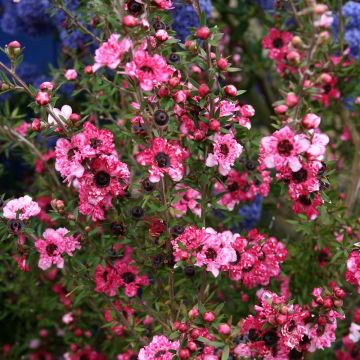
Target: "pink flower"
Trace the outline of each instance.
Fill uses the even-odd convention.
[[[306,152],[308,160],[312,160],[312,161],[316,160],[320,161],[324,159],[324,156],[326,151],[326,147],[329,142],[329,137],[325,134],[323,134],[319,132],[312,132],[313,134],[311,138],[311,142],[309,147]]]
[[[310,220],[315,220],[319,215],[318,207],[319,207],[323,204],[323,200],[320,194],[318,193],[309,194],[306,190],[305,192],[299,195],[296,200],[292,200],[294,201],[292,207],[293,211],[297,214],[305,214],[308,218]]]
[[[8,201],[3,209],[3,216],[8,219],[14,219],[18,218],[21,220],[26,220],[33,216],[35,216],[39,214],[41,210],[37,202],[32,201],[32,197],[26,195],[22,197]]]
[[[124,196],[129,182],[130,174],[129,170],[126,164],[120,161],[116,155],[99,155],[91,164],[91,173],[89,172],[85,173],[79,180],[80,190],[79,198],[80,196],[79,212],[85,215],[90,215],[93,221],[104,219],[104,211],[108,209],[112,206],[112,197]]]
[[[132,45],[132,41],[127,38],[125,38],[119,41],[120,34],[112,34],[107,42],[102,43],[100,47],[95,52],[95,63],[93,66],[93,70],[94,72],[104,66],[108,67],[113,70],[117,68],[121,61],[121,59],[125,53],[129,51]]]
[[[115,270],[106,263],[105,269],[100,263],[96,268],[94,274],[95,287],[95,291],[99,293],[105,293],[106,295],[111,297],[116,295],[118,289],[120,285],[120,282],[117,274]]]
[[[126,74],[139,80],[140,85],[143,90],[148,91],[152,90],[155,86],[159,85],[164,82],[168,81],[172,75],[174,71],[167,63],[165,59],[161,56],[157,54],[151,56],[147,51],[143,50],[137,50],[132,61],[126,64],[125,68]]]
[[[78,75],[76,70],[74,69],[70,69],[66,70],[64,74],[65,78],[69,81],[72,81],[76,79]]]
[[[352,251],[349,256],[346,264],[347,266],[347,270],[345,274],[345,277],[347,281],[351,284],[356,286],[357,288],[358,293],[360,293],[360,252],[358,251]]]
[[[176,217],[181,217],[186,214],[187,210],[188,209],[197,216],[201,217],[201,204],[197,200],[201,200],[201,193],[193,189],[182,184],[176,185],[176,190],[184,190],[176,194],[181,198],[175,203],[172,206],[175,210]]]
[[[268,168],[275,168],[278,170],[285,166],[289,166],[293,172],[300,170],[301,166],[299,155],[307,150],[310,145],[309,141],[304,134],[296,135],[287,125],[281,129],[275,132],[270,136],[264,137],[261,139],[260,150],[260,160],[261,164]]]
[[[56,230],[49,228],[42,234],[44,239],[38,239],[35,243],[35,247],[40,254],[38,266],[43,270],[50,268],[52,264],[57,265],[58,268],[63,268],[64,264],[64,260],[61,256],[65,253],[71,257],[76,249],[80,249],[80,244],[77,239],[72,236],[66,236],[69,231],[65,228],[60,228]]]
[[[177,341],[171,342],[166,336],[162,335],[155,335],[149,344],[144,347],[140,349],[138,356],[138,360],[170,360],[174,358],[174,354],[168,350],[173,350],[178,351],[181,342]]]
[[[235,163],[235,161],[240,155],[242,153],[243,147],[237,142],[232,133],[227,134],[223,135],[215,134],[215,141],[213,151],[214,152],[209,154],[206,160],[206,166],[210,167],[219,166],[218,170],[220,174],[224,176],[228,175]]]
[[[20,134],[20,135],[25,137],[26,136],[28,131],[31,127],[31,124],[24,122],[22,122],[21,125],[18,126],[14,128],[15,131]]]
[[[57,117],[58,117],[62,120],[66,119],[65,120],[65,121],[69,120],[70,117],[72,113],[72,109],[69,105],[65,105],[63,106],[62,106],[61,110],[57,108],[54,108],[53,111]],[[48,123],[51,125],[56,125],[57,123],[56,121],[50,113],[48,116]]]
[[[152,0],[153,3],[161,9],[166,10],[167,10],[171,8],[172,8],[172,1],[170,0]]]
[[[144,166],[150,166],[149,173],[149,180],[155,183],[160,181],[164,174],[168,174],[173,181],[180,181],[183,177],[185,170],[183,162],[189,155],[187,151],[175,142],[171,143],[162,138],[153,138],[151,142],[150,148],[144,150],[138,154],[137,153],[136,159],[138,163]]]
[[[288,51],[288,46],[292,39],[293,35],[288,32],[282,32],[275,28],[271,28],[268,35],[262,41],[262,45],[264,49],[269,49],[269,58],[276,60],[282,60],[286,55]]]

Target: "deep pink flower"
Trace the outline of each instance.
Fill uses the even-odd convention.
[[[101,44],[100,48],[95,51],[95,63],[93,66],[93,70],[94,72],[104,66],[108,67],[113,70],[117,68],[120,63],[122,58],[124,54],[130,50],[132,44],[131,39],[125,38],[119,41],[120,35],[118,34],[112,34],[109,39],[105,42]]]
[[[94,275],[95,287],[95,291],[99,293],[105,293],[106,295],[111,297],[116,295],[117,291],[120,286],[120,280],[115,270],[106,263],[105,269],[100,263],[96,268]]]
[[[124,196],[129,183],[130,173],[127,165],[119,160],[117,156],[113,155],[99,155],[91,164],[91,173],[89,172],[85,173],[79,180],[80,192],[79,196],[80,198],[79,210],[82,214],[91,216],[93,221],[104,219],[104,211],[108,209],[112,206],[111,202],[113,197]]]
[[[26,122],[23,122],[18,126],[13,129],[22,136],[26,136],[28,131],[31,127],[31,124]]]
[[[310,147],[310,143],[306,136],[302,134],[296,135],[287,125],[279,130],[275,131],[271,136],[266,136],[261,139],[260,150],[260,161],[263,166],[269,168],[275,168],[278,170],[285,166],[289,166],[292,171],[300,171],[301,165],[299,155],[304,152]]]
[[[271,28],[268,35],[262,39],[262,45],[264,48],[269,50],[269,58],[276,60],[282,60],[286,55],[288,51],[288,47],[293,37],[292,33],[286,32],[282,32],[275,28]]]
[[[168,174],[172,180],[179,181],[182,179],[185,172],[185,168],[183,162],[189,156],[188,152],[177,143],[175,142],[170,143],[166,139],[160,138],[153,138],[151,142],[150,148],[144,150],[137,154],[136,159],[138,163],[144,166],[150,166],[149,173],[149,180],[155,183],[160,181],[164,174]]]
[[[143,50],[137,50],[135,53],[132,61],[126,64],[125,68],[126,74],[139,80],[140,85],[143,90],[148,91],[152,90],[155,86],[159,85],[164,82],[168,81],[172,75],[174,71],[167,63],[165,59],[161,56],[157,54],[151,56],[147,51]]]
[[[175,354],[168,350],[173,350],[178,351],[180,345],[180,341],[170,341],[166,336],[162,335],[155,335],[149,344],[139,350],[138,359],[141,360],[172,360]]]
[[[172,1],[170,0],[152,0],[152,1],[156,6],[160,8],[160,9],[167,10],[171,8],[172,8]]]
[[[292,208],[295,213],[298,214],[305,214],[308,218],[310,220],[315,220],[319,215],[318,207],[319,207],[323,204],[323,200],[320,194],[319,193],[309,194],[306,190],[305,192],[299,195],[293,202]]]
[[[186,186],[183,184],[176,185],[176,190],[184,190],[176,194],[181,198],[176,202],[172,206],[175,210],[176,217],[181,217],[186,214],[187,210],[188,209],[197,216],[201,217],[201,204],[197,200],[201,200],[201,195],[198,191]]]
[[[78,240],[72,236],[66,236],[69,231],[65,228],[59,228],[56,230],[49,228],[43,233],[43,239],[39,239],[35,242],[35,246],[40,255],[38,266],[43,270],[50,268],[54,264],[59,268],[63,268],[64,264],[64,260],[61,256],[65,253],[71,257],[76,249],[80,249],[80,244]]]
[[[26,220],[33,216],[35,216],[39,214],[41,210],[37,202],[32,201],[32,197],[26,195],[22,197],[8,201],[3,209],[3,216],[8,219],[14,219],[18,218],[21,220]]]
[[[356,286],[357,288],[358,293],[360,293],[360,252],[358,251],[352,251],[349,256],[346,264],[347,266],[347,270],[345,274],[345,277],[347,281],[351,284]]]
[[[223,135],[217,134],[216,133],[214,141],[213,153],[209,154],[206,160],[206,166],[211,167],[218,166],[218,170],[221,175],[225,176],[229,174],[231,170],[235,163],[235,161],[240,155],[242,153],[243,147],[237,142],[232,133]]]

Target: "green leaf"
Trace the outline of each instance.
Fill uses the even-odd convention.
[[[221,360],[227,360],[229,357],[229,351],[230,353],[229,345],[226,345],[223,351],[221,358]]]

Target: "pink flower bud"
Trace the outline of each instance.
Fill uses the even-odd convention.
[[[167,87],[163,86],[161,86],[158,91],[158,96],[162,98],[163,97],[165,97],[169,95],[169,89]]]
[[[212,119],[209,124],[209,127],[211,131],[217,131],[219,130],[221,125],[219,121],[215,119]]]
[[[197,350],[197,346],[196,343],[192,342],[194,341],[189,341],[187,345],[187,346],[190,350],[191,351],[193,352]]]
[[[324,300],[324,301],[323,305],[324,307],[329,309],[333,307],[334,303],[332,299],[330,298],[332,297],[327,296]]]
[[[211,33],[210,29],[208,27],[204,26],[197,29],[196,34],[197,38],[204,40],[207,40],[209,37]]]
[[[91,65],[87,65],[84,69],[84,74],[90,75],[88,74],[93,74],[93,69]]]
[[[193,329],[192,329],[190,333],[190,337],[193,339],[197,339],[200,335],[200,330],[196,328],[195,328]]]
[[[35,99],[38,105],[43,106],[44,106],[50,103],[50,97],[48,93],[47,92],[39,91],[36,96]]]
[[[235,86],[233,85],[226,85],[224,89],[226,94],[230,96],[235,97],[237,94],[237,90]]]
[[[36,118],[32,121],[31,127],[32,125],[32,131],[36,132],[40,132],[41,130],[41,124],[40,119]]]
[[[328,11],[328,6],[325,4],[317,4],[316,6],[315,4],[314,11],[317,15],[321,15],[327,11]]]
[[[137,26],[137,21],[136,17],[135,17],[131,15],[128,15],[123,18],[123,25],[129,27],[133,27]]]
[[[219,333],[223,335],[229,335],[231,332],[231,328],[228,324],[224,323],[222,324],[220,324],[218,328]]]
[[[297,105],[298,101],[298,96],[297,98],[296,94],[291,92],[292,93],[288,93],[285,100],[286,104],[288,107],[292,107],[296,105]]]
[[[277,314],[276,320],[278,324],[282,325],[286,323],[287,319],[287,315],[283,314],[279,314],[278,316]]]
[[[219,58],[217,62],[217,66],[220,70],[224,70],[228,67],[228,63],[227,59],[223,58]]]
[[[185,348],[186,349],[180,349],[179,352],[179,358],[182,360],[186,360],[190,358],[190,352],[189,350]]]
[[[194,308],[190,310],[189,313],[189,317],[192,318],[197,318],[199,315],[199,310],[196,308]]]
[[[198,92],[199,96],[204,97],[209,94],[209,87],[205,84],[201,84],[198,89]]]
[[[182,333],[183,333],[187,332],[188,328],[188,325],[185,323],[179,323],[178,327],[176,328]]]
[[[308,114],[307,114],[303,117],[302,124],[304,128],[309,129],[318,128],[319,124],[320,126],[321,118],[315,114],[311,113],[310,113]]]
[[[320,79],[323,83],[327,84],[331,83],[332,79],[332,76],[331,75],[327,73],[323,73],[320,77]]]
[[[21,47],[21,46],[20,42],[19,42],[15,40],[16,41],[12,41],[6,45],[9,46],[7,47],[14,49],[20,49]]]
[[[166,30],[162,29],[161,29],[156,32],[155,36],[157,40],[162,42],[168,40],[169,38],[168,32]]]
[[[181,90],[180,90],[176,92],[173,97],[175,102],[178,103],[184,103],[186,101],[187,97],[185,91]]]
[[[70,69],[66,70],[64,74],[65,78],[69,81],[72,81],[76,79],[78,75],[76,70],[74,69]]]
[[[283,114],[287,112],[288,108],[286,105],[279,105],[275,107],[274,110],[276,114]]]
[[[360,105],[360,97],[356,97],[355,101],[353,102],[357,105]]]
[[[206,312],[203,316],[203,320],[207,322],[212,322],[214,321],[216,317],[214,313],[210,311],[211,312]]]
[[[41,83],[39,89],[42,91],[52,91],[54,88],[54,84],[51,82],[47,82],[49,81]]]
[[[288,61],[289,61],[296,64],[300,62],[300,54],[296,51],[290,51],[287,55],[286,57]]]
[[[180,79],[177,77],[173,77],[171,78],[170,78],[168,82],[170,86],[174,88],[178,86],[180,82]]]

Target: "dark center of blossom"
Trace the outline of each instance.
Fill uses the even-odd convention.
[[[310,343],[310,338],[306,335],[304,335],[299,344],[302,346]]]
[[[91,138],[90,141],[90,146],[95,149],[101,145],[102,144],[102,140],[95,138]]]
[[[296,172],[292,172],[292,179],[295,183],[299,184],[303,182],[307,179],[307,170],[303,168],[300,169],[300,170]]]
[[[323,88],[324,93],[327,94],[331,91],[332,87],[330,84],[326,84]]]
[[[279,49],[283,47],[284,45],[284,40],[283,42],[282,38],[277,38],[273,40],[273,44],[274,48]]]
[[[122,276],[123,281],[127,284],[131,283],[135,281],[135,275],[131,272],[125,272]]]
[[[296,325],[295,321],[293,320],[292,320],[289,322],[288,331],[291,332],[295,329]]]
[[[107,187],[110,183],[110,175],[107,173],[103,171],[99,171],[95,176],[94,178],[96,186],[100,188],[105,187]]]
[[[157,352],[154,357],[157,358],[159,358],[167,352],[165,350],[161,350]]]
[[[258,335],[256,329],[252,328],[250,330],[249,328],[248,339],[251,341],[256,341],[258,337]]]
[[[211,260],[215,260],[217,256],[217,254],[215,250],[211,248],[208,248],[205,253],[206,258]]]
[[[247,267],[248,268],[244,268],[241,270],[245,273],[246,273],[250,272],[253,268],[252,264],[251,266]]]
[[[290,349],[289,358],[291,360],[295,360],[299,359],[299,360],[303,358],[303,356],[302,352],[297,351],[296,349],[292,349],[291,351]]]
[[[22,232],[24,228],[24,222],[18,219],[12,219],[8,221],[7,227],[9,231],[10,232],[16,234]]]
[[[82,354],[79,358],[79,360],[90,360],[90,356],[86,354]]]
[[[322,336],[323,335],[325,331],[325,327],[321,325],[319,325],[316,331],[316,333],[318,336]]]
[[[138,356],[136,354],[132,354],[134,355],[131,355],[129,360],[138,360]]]
[[[110,225],[110,229],[113,234],[116,235],[124,235],[126,232],[125,226],[120,222],[112,222]]]
[[[229,149],[227,145],[225,144],[221,144],[220,147],[220,153],[224,155],[225,156],[227,156],[229,152]]]
[[[104,281],[107,282],[108,275],[108,271],[104,271],[103,276]]]
[[[140,69],[142,72],[149,73],[153,73],[153,69],[151,67],[144,65],[145,66],[141,66]]]
[[[300,195],[302,196],[299,196],[299,201],[302,205],[306,206],[310,206],[312,204],[311,200],[308,196],[304,195]]]
[[[143,5],[135,0],[131,0],[131,1],[127,3],[127,5],[129,13],[135,16],[136,16],[142,13],[143,11]]]
[[[78,149],[78,148],[73,148],[69,149],[69,150],[67,154],[67,157],[70,162],[73,158],[75,154],[75,151],[79,150]]]
[[[264,342],[267,347],[272,347],[276,346],[277,342],[278,342],[279,338],[276,332],[274,331],[270,331],[265,334],[264,333],[263,340]]]
[[[258,260],[260,261],[264,261],[266,257],[264,252],[262,251],[260,251],[259,254]]]
[[[48,256],[53,256],[55,251],[59,248],[58,247],[56,244],[51,243],[46,246],[46,251]]]
[[[239,186],[237,182],[234,182],[228,186],[228,190],[231,192],[234,192],[239,189]]]
[[[155,160],[160,168],[166,168],[170,166],[170,157],[166,154],[162,152],[160,152],[155,156]]]
[[[277,146],[278,151],[281,156],[290,156],[292,149],[293,151],[293,146],[289,140],[285,139],[285,140],[280,141]]]

